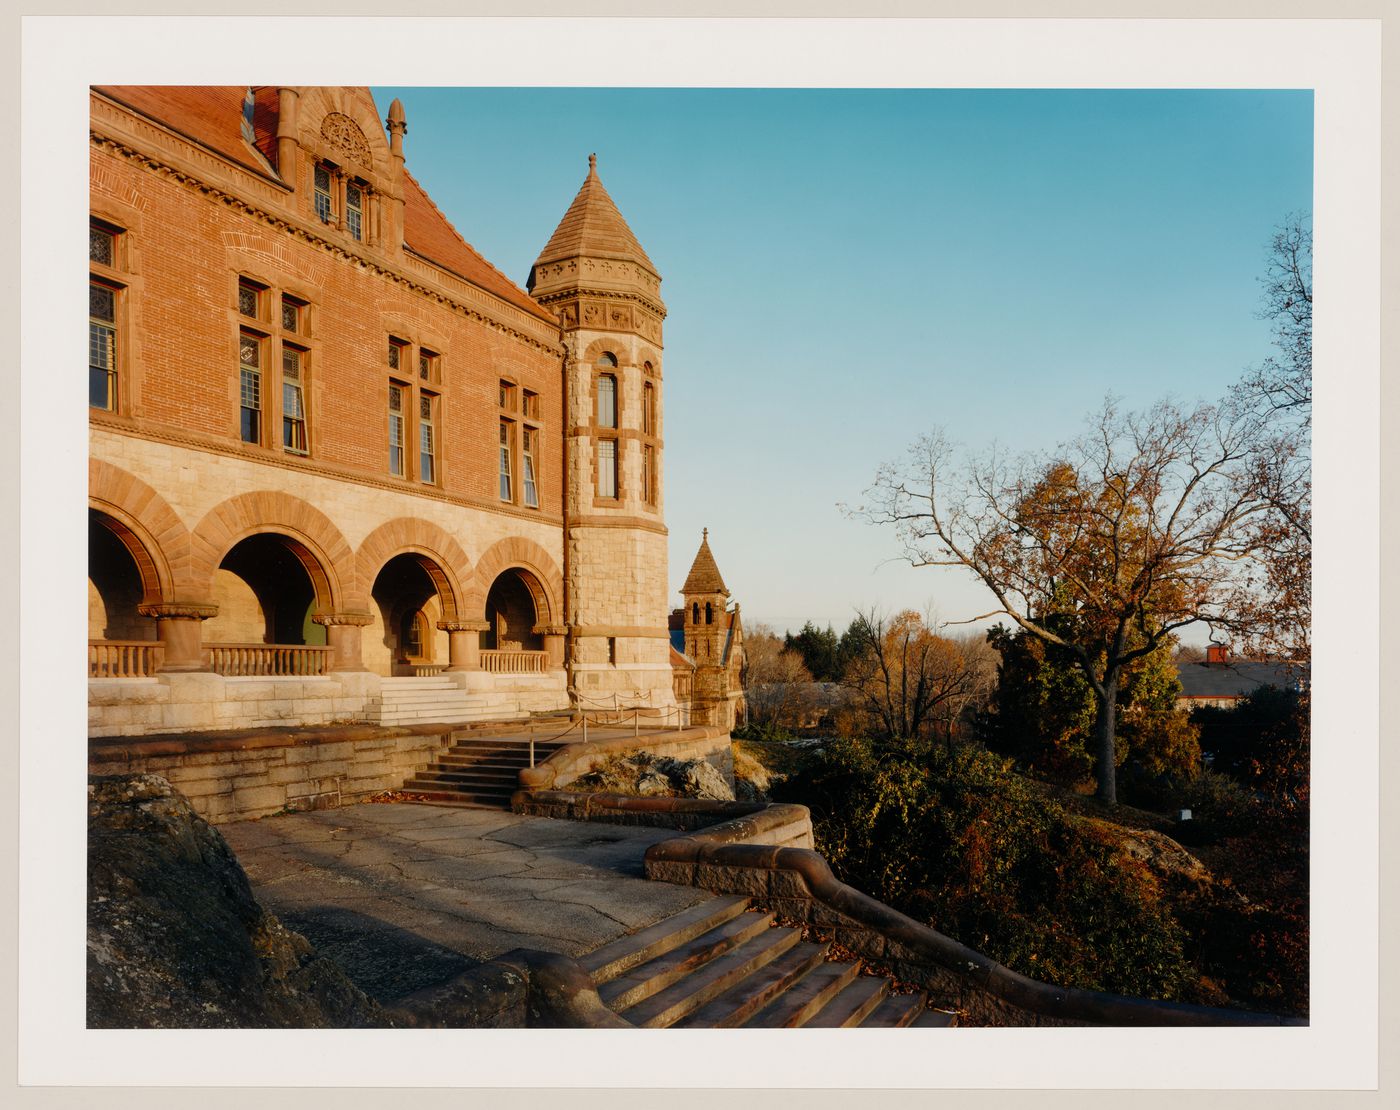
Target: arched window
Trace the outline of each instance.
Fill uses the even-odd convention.
[[[713,608],[712,603],[705,603],[705,622],[707,625],[713,623]]]
[[[617,377],[611,374],[603,374],[598,377],[597,384],[596,421],[599,427],[615,429],[618,425],[617,402]]]
[[[692,605],[692,623],[699,624],[699,603],[697,602]]]

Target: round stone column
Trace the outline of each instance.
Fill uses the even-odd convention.
[[[479,671],[481,666],[480,649],[480,633],[488,629],[489,625],[484,621],[462,621],[438,621],[436,627],[440,630],[446,630],[449,635],[449,663],[445,671]]]
[[[547,654],[547,665],[549,670],[559,670],[565,668],[565,640],[567,632],[567,625],[536,625],[531,631],[542,636],[544,648]]]
[[[365,671],[362,655],[362,636],[361,629],[372,622],[371,613],[360,611],[342,611],[316,614],[312,617],[313,622],[326,628],[330,657],[326,673]]]
[[[156,619],[159,638],[163,648],[163,657],[158,672],[197,672],[210,670],[203,657],[201,623],[217,615],[218,606],[210,604],[181,602],[140,605],[137,610],[141,615]]]

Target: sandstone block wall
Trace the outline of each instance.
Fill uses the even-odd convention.
[[[152,773],[161,775],[189,799],[196,812],[212,823],[255,818],[289,810],[324,808],[348,804],[387,789],[397,789],[417,769],[429,763],[450,741],[450,727],[418,733],[403,729],[345,739],[310,736],[278,738],[275,742],[237,738],[143,741],[92,745],[89,754],[90,774]]]

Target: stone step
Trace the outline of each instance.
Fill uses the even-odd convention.
[[[599,986],[625,972],[681,945],[737,916],[747,908],[748,900],[742,897],[726,896],[711,899],[649,927],[611,942],[580,958],[579,962]]]
[[[446,782],[483,780],[487,781],[518,782],[519,768],[509,767],[486,767],[466,764],[462,765],[443,765],[435,763],[427,768],[416,772],[417,777],[431,777]]]
[[[770,1002],[821,965],[825,957],[825,945],[800,943],[761,968],[729,990],[675,1023],[675,1027],[700,1028],[733,1028],[741,1025]]]
[[[770,930],[772,914],[745,913],[724,922],[706,932],[663,953],[601,985],[599,993],[604,1003],[618,1011],[632,1006],[680,980],[715,958],[741,945],[746,941]]]
[[[402,789],[407,792],[422,796],[422,800],[444,804],[460,804],[475,808],[487,808],[498,810],[508,808],[510,794],[498,794],[482,791],[444,791],[430,783],[420,783],[410,780]]]
[[[432,676],[398,676],[386,678],[381,682],[381,690],[386,693],[395,691],[411,689],[461,689],[451,676],[434,675]]]
[[[936,1009],[926,1008],[909,1027],[928,1028],[952,1028],[957,1026],[957,1013]]]
[[[621,1011],[621,1015],[635,1026],[647,1028],[669,1027],[782,955],[800,942],[800,931],[783,927],[771,928],[765,926],[763,931],[725,954],[712,959],[664,989]]]
[[[475,754],[457,753],[453,749],[436,756],[436,762],[458,766],[496,766],[517,768],[529,765],[529,751],[517,752],[506,750],[485,751]],[[536,748],[536,763],[542,762],[552,753],[552,749]]]
[[[874,1009],[887,994],[889,986],[887,979],[876,976],[858,976],[803,1024],[805,1028],[840,1028],[858,1026]]]
[[[859,970],[858,965],[852,963],[826,962],[803,977],[744,1023],[744,1028],[793,1028],[801,1026],[822,1008],[856,978]]]
[[[861,1028],[900,1028],[910,1026],[924,1009],[925,1002],[923,993],[914,994],[887,995],[861,1023]]]

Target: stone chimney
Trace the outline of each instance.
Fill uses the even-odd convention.
[[[1230,661],[1229,656],[1229,651],[1227,645],[1209,644],[1206,650],[1206,662],[1209,664],[1226,664]]]

